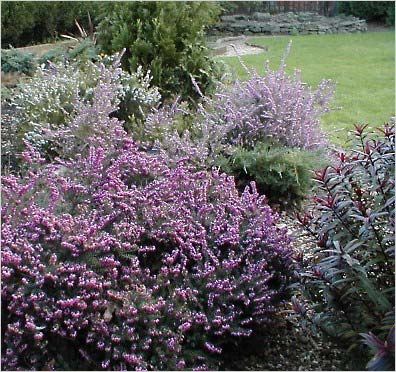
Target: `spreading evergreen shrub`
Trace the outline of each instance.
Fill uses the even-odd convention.
[[[325,154],[284,147],[270,145],[262,143],[250,150],[239,148],[231,156],[218,159],[217,164],[223,172],[234,175],[238,189],[243,190],[253,179],[256,183],[258,191],[269,199],[270,204],[275,204],[279,205],[283,208],[287,207],[298,206],[302,201],[306,199],[313,185],[312,178],[312,171],[320,168],[320,158],[326,158]]]
[[[35,57],[33,53],[24,53],[14,49],[7,50],[2,48],[1,53],[1,71],[5,73],[10,73],[14,72],[21,73],[28,75],[32,75],[35,71],[36,65],[34,61],[34,57]]]
[[[174,95],[179,95],[188,100],[200,98],[191,83],[191,76],[197,80],[205,93],[214,88],[214,79],[218,74],[218,66],[209,56],[208,50],[205,45],[204,34],[205,27],[213,22],[220,8],[213,2],[117,2],[104,8],[104,17],[98,27],[98,40],[104,52],[111,54],[125,48],[127,50],[123,60],[124,67],[133,72],[140,65],[153,76],[153,85],[158,86],[162,97],[166,99]]]
[[[304,216],[299,216],[299,220],[313,237],[317,245],[308,251],[303,260],[305,271],[302,277],[302,288],[307,302],[307,307],[295,300],[295,310],[320,329],[340,342],[356,355],[362,364],[371,358],[362,346],[360,333],[371,333],[371,342],[375,337],[385,341],[394,323],[394,305],[395,301],[394,274],[395,257],[394,253],[395,211],[394,177],[395,163],[394,123],[383,127],[380,136],[369,137],[363,126],[356,126],[355,133],[357,143],[348,153],[339,153],[339,162],[316,173],[317,188],[312,207]],[[388,350],[380,343],[376,343],[376,350]],[[364,368],[361,363],[357,369]]]

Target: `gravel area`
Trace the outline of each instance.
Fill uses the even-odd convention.
[[[212,46],[214,49],[219,51],[216,55],[227,56],[232,56],[254,54],[260,54],[265,52],[265,48],[248,44],[247,41],[248,38],[245,36],[237,36],[235,37],[226,37],[218,39]]]

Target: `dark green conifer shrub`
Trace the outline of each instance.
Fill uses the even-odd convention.
[[[280,203],[281,207],[296,206],[300,204],[306,197],[310,189],[313,185],[312,178],[312,170],[320,167],[317,161],[317,152],[285,147],[269,145],[270,144],[262,143],[257,145],[251,150],[240,148],[229,157],[221,157],[218,162],[222,170],[235,176],[237,185],[241,191],[253,180],[255,181],[259,192],[267,196],[271,204]]]
[[[218,67],[210,57],[204,39],[204,28],[213,22],[220,8],[213,2],[122,2],[104,6],[104,16],[98,27],[98,41],[104,52],[110,54],[126,48],[122,65],[130,71],[135,71],[138,66],[142,65],[145,71],[150,70],[153,77],[152,84],[159,87],[162,96],[165,100],[173,95],[180,95],[185,99],[198,98],[199,96],[192,84],[191,77],[196,80],[205,94],[213,88],[213,79],[218,73]]]
[[[361,333],[370,333],[381,340],[385,340],[394,323],[394,314],[395,292],[394,287],[395,243],[394,239],[395,223],[395,197],[394,193],[395,179],[395,161],[394,124],[383,127],[381,136],[371,137],[366,133],[363,126],[356,126],[355,133],[357,144],[347,153],[340,153],[338,164],[326,168],[322,171],[316,173],[317,188],[312,207],[304,216],[297,217],[314,239],[316,246],[307,251],[302,260],[305,271],[301,279],[303,293],[309,305],[305,307],[295,299],[294,304],[295,310],[311,323],[349,348],[352,356],[357,354],[360,362],[367,363],[371,357],[362,344]],[[358,369],[364,368],[364,365],[357,365]]]

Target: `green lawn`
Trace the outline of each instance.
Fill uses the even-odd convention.
[[[264,71],[263,65],[265,61],[269,59],[271,68],[277,68],[289,40],[292,40],[292,49],[287,61],[287,69],[290,73],[296,68],[302,71],[302,80],[310,85],[315,86],[323,79],[331,79],[337,83],[334,105],[343,107],[339,110],[330,112],[322,117],[323,126],[328,131],[335,142],[344,143],[347,130],[351,128],[354,123],[368,123],[372,126],[380,126],[391,117],[395,115],[395,35],[393,30],[389,32],[375,32],[360,34],[317,35],[297,36],[280,36],[256,37],[249,40],[253,44],[264,46],[269,49],[262,54],[242,56],[242,60],[249,66],[254,67],[261,75]],[[220,57],[236,75],[243,79],[247,79],[247,73],[240,65],[236,57]]]

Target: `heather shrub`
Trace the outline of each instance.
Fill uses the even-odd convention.
[[[250,77],[246,82],[236,81],[232,84],[220,84],[213,97],[205,97],[197,81],[191,80],[202,101],[198,104],[197,113],[189,120],[181,120],[192,116],[185,108],[175,103],[170,106],[164,106],[149,116],[146,122],[146,140],[153,136],[157,140],[156,147],[162,149],[170,159],[177,161],[186,158],[200,165],[209,167],[214,164],[218,155],[230,155],[239,146],[249,151],[262,142],[285,147],[307,150],[315,150],[323,147],[327,142],[325,134],[321,131],[319,119],[321,115],[329,111],[334,88],[331,82],[327,80],[322,81],[316,91],[305,85],[300,79],[298,71],[291,77],[285,73],[285,59],[290,48],[290,44],[278,70],[273,72],[266,64],[266,75],[262,77],[250,70]]]
[[[295,309],[308,321],[349,348],[352,356],[357,355],[360,363],[365,363],[370,359],[367,350],[363,348],[359,334],[366,333],[385,341],[390,329],[394,324],[394,303],[395,299],[394,282],[394,224],[395,210],[394,187],[395,152],[394,123],[385,126],[381,131],[381,135],[371,136],[365,132],[365,126],[356,126],[354,133],[357,143],[346,153],[340,153],[336,164],[316,173],[317,188],[312,206],[304,216],[299,216],[299,220],[312,236],[316,246],[311,248],[303,262],[304,272],[301,279],[301,284],[307,307],[295,300]]]
[[[3,178],[2,237],[2,364],[4,369],[117,370],[175,370],[216,368],[223,346],[251,335],[255,328],[273,326],[278,306],[288,297],[288,285],[294,275],[287,231],[276,227],[277,217],[252,185],[239,196],[232,177],[216,172],[192,172],[182,165],[170,169],[159,156],[154,157],[138,150],[136,145],[121,132],[119,123],[114,129],[112,146],[102,146],[100,137],[92,142],[87,152],[70,160],[39,166],[44,159],[30,146],[23,156],[30,165],[30,173],[25,177],[10,176]]]
[[[223,156],[217,160],[217,164],[221,170],[235,177],[237,186],[239,190],[243,190],[250,182],[254,180],[260,193],[265,195],[269,200],[270,204],[274,205],[278,205],[283,208],[297,207],[304,201],[313,185],[312,178],[312,171],[320,169],[320,160],[318,163],[318,158],[325,158],[324,154],[317,152],[307,151],[294,148],[280,147],[262,143],[249,150],[240,147],[229,157]]]
[[[68,62],[51,64],[47,67],[41,66],[33,77],[26,84],[21,84],[5,105],[9,107],[10,114],[4,116],[3,123],[6,133],[3,143],[9,154],[17,154],[21,152],[25,140],[49,159],[58,156],[65,157],[76,152],[80,152],[95,132],[105,134],[108,116],[132,117],[143,118],[159,101],[158,89],[150,87],[150,78],[148,74],[143,74],[141,67],[133,74],[126,73],[119,66],[119,56],[103,57],[97,64],[88,61],[82,62]]]
[[[153,78],[153,85],[159,87],[162,98],[166,100],[179,94],[183,100],[195,100],[200,99],[191,82],[191,75],[199,82],[205,94],[210,93],[219,74],[218,64],[210,58],[209,51],[205,44],[204,31],[206,27],[214,22],[221,7],[213,2],[157,2],[116,2],[103,7],[103,18],[98,27],[98,42],[104,52],[112,54],[126,47],[127,51],[123,58],[123,67],[130,71],[135,71],[138,66],[143,66],[144,73],[149,71]]]
[[[235,129],[230,134],[231,138],[239,144],[245,147],[253,147],[257,143],[263,141],[269,141],[286,146],[304,149],[314,149],[327,144],[325,133],[320,128],[319,117],[331,109],[329,105],[332,99],[335,85],[329,80],[323,80],[315,90],[301,81],[300,72],[296,70],[292,76],[287,75],[285,69],[285,61],[292,45],[290,41],[278,70],[271,70],[267,61],[264,76],[260,76],[255,70],[249,71],[249,79],[245,82],[237,81],[231,88],[221,92],[219,103],[223,108],[223,112],[213,109],[212,117],[220,112],[220,121],[235,121]]]
[[[210,168],[215,165],[217,157],[221,154],[229,154],[233,152],[232,146],[228,140],[228,134],[233,123],[226,125],[221,125],[217,122],[208,118],[208,114],[207,107],[200,102],[194,110],[190,109],[187,104],[176,101],[171,105],[166,105],[154,110],[148,115],[143,127],[141,138],[147,148],[151,148],[161,152],[169,165],[176,164],[181,161],[187,161],[192,165],[199,169]],[[211,99],[204,97],[205,101]]]

